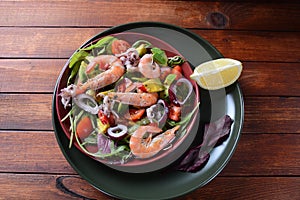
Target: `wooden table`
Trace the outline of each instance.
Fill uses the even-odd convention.
[[[285,3],[230,2],[192,1],[79,1],[0,1],[0,183],[0,199],[64,199],[79,199],[83,197],[90,199],[113,199],[98,191],[78,176],[62,155],[54,135],[51,119],[51,105],[53,89],[60,70],[76,48],[92,36],[113,26],[125,23],[139,21],[158,21],[172,24],[189,29],[210,42],[226,57],[242,60],[244,67],[243,73],[239,80],[244,95],[245,109],[245,119],[241,138],[235,153],[229,163],[217,177],[205,186],[179,199],[300,199],[300,54],[300,4],[296,0]]]

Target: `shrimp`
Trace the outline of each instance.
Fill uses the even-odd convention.
[[[139,64],[138,65],[139,72],[143,74],[146,78],[157,78],[159,77],[161,72],[160,67],[158,64],[153,61],[152,54],[145,54],[140,60]]]
[[[147,107],[152,105],[156,103],[158,99],[158,94],[156,93],[144,93],[126,92],[111,92],[107,94],[108,97],[114,100],[122,103],[136,106],[141,107]]]
[[[100,67],[98,68],[105,70],[105,71],[90,79],[84,83],[79,86],[79,89],[85,91],[89,89],[96,90],[102,88],[115,82],[125,73],[125,69],[120,59],[119,60],[116,56],[110,55],[101,55],[96,57],[91,61],[87,67],[87,71],[97,65]]]
[[[149,158],[155,155],[160,151],[166,147],[175,137],[175,133],[180,127],[179,125],[162,133],[157,136],[153,138],[152,139],[152,134],[156,134],[161,132],[162,131],[159,127],[148,125],[146,126],[140,126],[132,135],[130,139],[130,143],[129,144],[132,154],[139,158],[146,159],[144,158]],[[150,133],[148,137],[144,140],[144,136],[146,133]]]

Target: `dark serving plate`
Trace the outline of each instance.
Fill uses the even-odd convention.
[[[91,157],[108,166],[120,171],[135,173],[142,173],[154,171],[161,169],[169,165],[175,161],[189,148],[197,134],[198,127],[199,123],[199,113],[197,112],[191,119],[187,127],[186,132],[183,136],[179,137],[171,144],[170,148],[167,148],[156,155],[150,158],[146,159],[132,159],[125,163],[121,164],[112,164],[110,159],[104,159],[96,158],[92,156]],[[65,109],[61,102],[61,98],[59,94],[62,89],[67,87],[68,79],[71,73],[70,71],[69,64],[71,62],[67,62],[64,67],[57,81],[56,96],[56,112],[62,128],[64,132],[69,139],[71,137],[70,128],[70,124],[69,120],[61,121],[67,115],[71,108]],[[178,55],[183,56],[174,48],[170,45],[163,41],[155,37],[149,35],[138,33],[126,32],[122,32],[117,34],[109,35],[117,38],[125,40],[131,44],[139,40],[145,40],[151,43],[153,47],[157,47],[165,50],[167,56],[172,57]],[[192,83],[193,87],[193,97],[192,101],[194,102],[193,106],[197,106],[198,102],[200,101],[199,96],[199,88],[196,82],[190,79],[190,75],[194,72],[193,71],[188,62],[184,62],[181,66],[182,71],[184,76]],[[84,152],[79,146],[77,142],[74,142],[74,145],[83,152]],[[181,133],[179,130],[175,135],[180,135]],[[98,39],[92,43],[94,44],[97,43]]]
[[[174,198],[185,194],[205,185],[220,173],[229,161],[234,152],[240,136],[244,117],[244,109],[242,93],[237,82],[227,88],[219,90],[211,91],[200,89],[200,100],[201,98],[199,124],[216,120],[227,113],[234,121],[229,137],[220,145],[212,149],[210,153],[210,158],[207,164],[199,171],[195,173],[181,172],[175,170],[171,167],[165,169],[152,172],[139,174],[123,172],[110,168],[87,156],[75,147],[68,149],[69,139],[63,131],[56,113],[56,97],[57,84],[54,92],[52,110],[53,110],[52,117],[56,138],[62,152],[69,163],[80,176],[86,180],[93,186],[102,192],[117,198],[126,199],[163,199]],[[124,32],[134,32],[147,34],[158,38],[170,44],[186,58],[191,66],[193,68],[203,62],[222,57],[221,53],[206,41],[197,35],[185,29],[172,25],[154,22],[136,22],[117,26],[98,34],[81,46],[84,46],[95,40],[104,36]],[[194,143],[201,142],[199,136],[195,139]]]

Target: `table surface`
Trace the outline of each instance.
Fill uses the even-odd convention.
[[[75,49],[92,36],[113,26],[136,21],[156,21],[168,23],[183,27],[199,35],[210,42],[225,56],[243,61],[244,69],[239,81],[244,94],[245,116],[241,138],[234,154],[228,164],[218,176],[206,185],[179,199],[300,199],[300,63],[300,4],[296,1],[268,3],[254,3],[250,1],[231,2],[195,1],[79,1],[24,1],[0,1],[0,151],[0,199],[42,199],[46,197],[50,199],[113,199],[95,189],[79,176],[68,163],[61,152],[56,140],[51,121],[51,105],[53,89],[60,71]]]

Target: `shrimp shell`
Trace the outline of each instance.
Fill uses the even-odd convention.
[[[110,55],[101,55],[96,57],[92,60],[91,65],[95,65],[95,63],[102,67],[104,66],[108,68],[107,70],[90,79],[86,82],[79,86],[81,90],[85,90],[89,89],[96,90],[102,88],[115,82],[125,73],[125,69],[120,59],[119,60],[116,56]]]
[[[140,72],[141,73],[147,78],[156,78],[160,77],[161,71],[160,66],[156,63],[153,61],[152,54],[145,54],[140,60],[139,65],[138,63],[138,68]]]
[[[152,133],[156,134],[161,132],[162,130],[159,128],[155,126],[148,125],[146,126],[140,126],[133,134],[130,139],[130,143],[129,144],[132,154],[141,159],[149,158],[155,155],[167,146],[175,137],[175,133],[180,127],[179,125],[162,133],[157,136],[153,138],[152,137]],[[145,139],[144,140],[144,136],[147,132],[151,134]]]
[[[112,99],[114,100],[122,103],[140,107],[147,107],[153,105],[157,102],[158,98],[158,94],[156,93],[143,93],[125,92],[109,92],[107,96]]]

